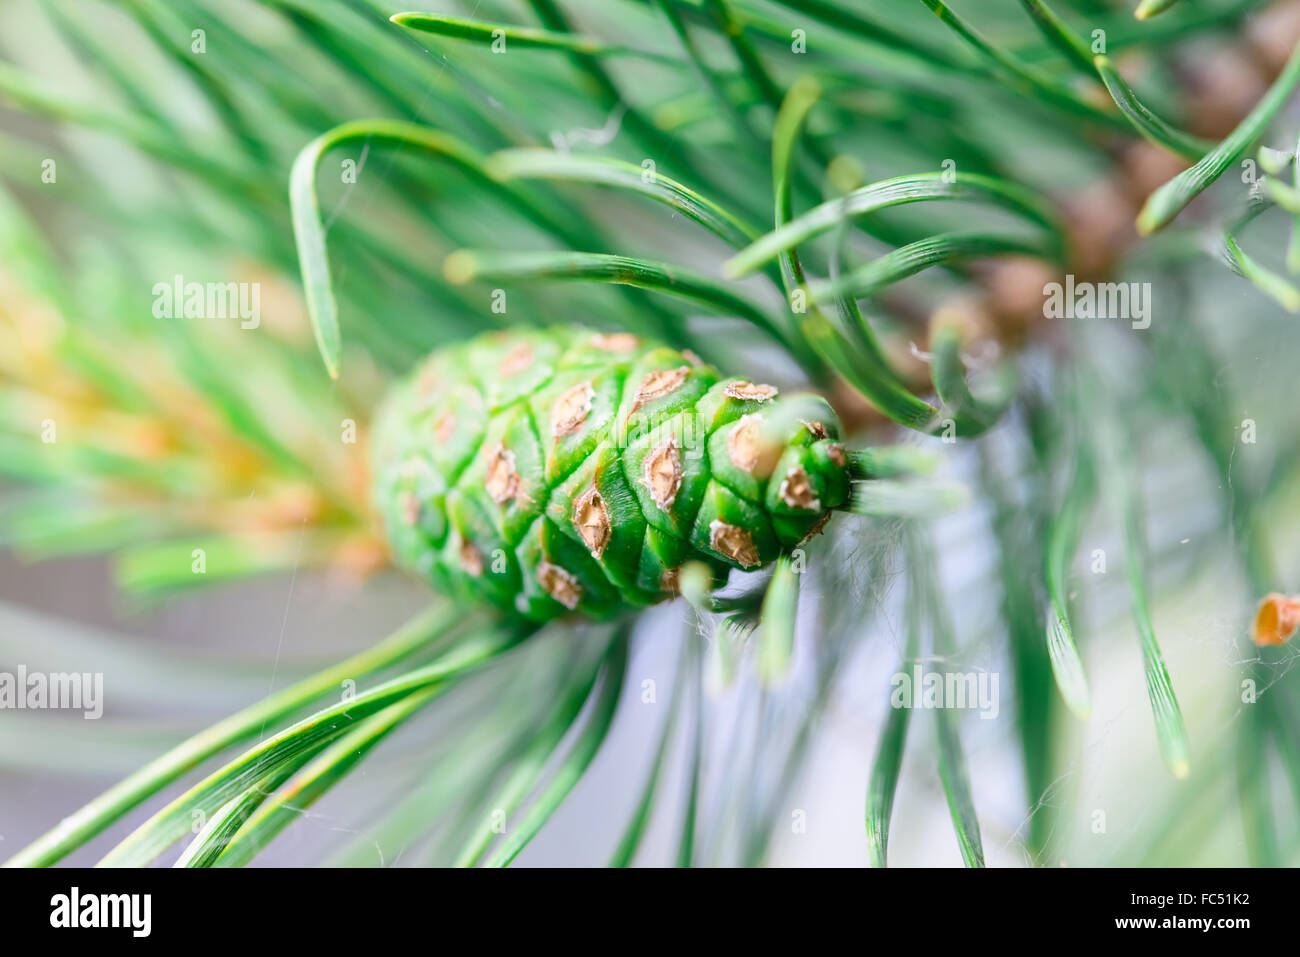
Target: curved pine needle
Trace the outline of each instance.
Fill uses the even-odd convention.
[[[792,215],[792,203],[794,159],[793,154],[807,117],[821,95],[820,85],[813,77],[806,77],[792,85],[779,107],[772,135],[772,161],[775,227],[779,228],[788,223]],[[780,250],[780,268],[788,299],[793,296],[797,287],[803,284],[805,278],[797,250],[791,245]]]
[[[962,748],[954,714],[947,708],[936,711],[939,748],[939,773],[963,860],[967,867],[982,868],[985,864],[979,825],[973,802],[965,756]]]
[[[658,61],[679,62],[680,58],[668,53],[643,50],[633,47],[603,43],[595,38],[578,34],[502,24],[432,13],[402,12],[390,16],[390,22],[411,30],[456,39],[475,41],[490,45],[501,44],[500,48],[504,53],[512,49],[555,50],[592,56],[628,56]]]
[[[1046,483],[1037,479],[1028,487],[1012,478],[1012,472],[1002,464],[1002,450],[987,441],[978,447],[979,494],[991,503],[990,526],[997,550],[992,557],[1000,616],[1007,633],[1012,671],[1016,732],[1024,775],[1024,797],[1028,818],[1016,832],[1023,835],[1030,860],[1040,860],[1057,826],[1056,815],[1049,799],[1056,783],[1058,770],[1052,746],[1057,723],[1049,657],[1042,640],[1042,625],[1048,604],[1035,588],[1027,587],[1041,571],[1041,562],[1032,545],[1048,522],[1052,506],[1044,495]],[[1032,452],[1011,467],[1031,469],[1040,477],[1052,444],[1035,441]],[[1056,425],[1045,418],[1043,405],[1030,402],[1020,407],[1029,420],[1029,433],[1042,436],[1041,428]]]
[[[1049,43],[1058,50],[1079,73],[1093,80],[1098,79],[1093,64],[1093,56],[1089,47],[1047,4],[1044,0],[1021,0],[1021,3]]]
[[[799,576],[795,573],[790,557],[783,555],[778,559],[764,597],[758,631],[757,654],[757,669],[759,680],[768,685],[776,684],[788,673],[793,655],[799,592]]]
[[[209,864],[221,867],[245,866],[281,832],[346,776],[375,747],[389,734],[437,696],[437,688],[414,694],[380,711],[325,747],[249,815],[234,835],[214,844],[218,851]]]
[[[482,161],[470,148],[452,136],[414,124],[396,121],[365,121],[344,124],[319,136],[300,151],[291,169],[289,189],[293,225],[308,312],[319,351],[331,378],[338,378],[341,354],[341,339],[326,242],[326,236],[316,186],[316,174],[323,156],[334,148],[348,143],[375,139],[391,145],[416,146],[434,155],[445,158],[468,172],[482,172]]]
[[[290,763],[276,769],[233,798],[208,820],[174,865],[179,868],[245,866],[280,832],[345,776],[387,734],[439,693],[436,688],[412,696],[376,714],[331,743],[322,743],[310,749],[314,756],[303,768],[297,769]]]
[[[1257,159],[1261,168],[1271,176],[1278,176],[1291,164],[1294,158],[1294,152],[1275,150],[1262,144],[1257,151]]]
[[[1134,13],[1134,17],[1138,20],[1145,20],[1171,9],[1179,0],[1141,0]]]
[[[292,775],[292,767],[281,767],[256,782],[246,790],[232,798],[213,814],[209,815],[201,828],[174,863],[174,868],[202,868],[211,867],[235,833],[241,828],[254,809]]]
[[[1145,542],[1142,524],[1142,508],[1135,476],[1126,473],[1130,465],[1118,464],[1116,479],[1120,487],[1123,506],[1125,565],[1134,622],[1140,638],[1147,689],[1155,724],[1159,749],[1168,768],[1176,779],[1186,778],[1190,771],[1190,748],[1181,712],[1163,656],[1154,632],[1147,600]]]
[[[486,631],[456,646],[434,662],[386,682],[351,699],[326,707],[270,738],[213,772],[150,818],[114,847],[100,862],[99,866],[142,866],[148,864],[189,831],[195,811],[212,815],[251,785],[287,766],[300,767],[325,745],[346,733],[354,724],[412,694],[450,687],[452,681],[511,649],[521,637],[513,628]]]
[[[972,436],[985,432],[996,423],[1015,395],[1014,378],[1008,365],[999,369],[1001,381],[999,393],[995,399],[977,398],[970,390],[962,357],[962,335],[959,324],[939,321],[932,324],[930,344],[932,354],[931,375],[936,392],[944,407],[940,412],[952,416],[957,435]]]
[[[703,7],[712,16],[725,40],[730,46],[741,66],[742,71],[763,102],[774,109],[781,109],[782,93],[746,35],[744,24],[734,13],[728,0],[703,0]]]
[[[859,38],[868,40],[892,51],[902,52],[922,62],[929,68],[937,66],[964,72],[978,72],[949,55],[945,50],[917,42],[909,36],[879,24],[846,5],[828,0],[774,0],[780,5],[841,29]],[[787,28],[776,35],[782,37],[786,35]]]
[[[892,417],[897,414],[925,421],[930,408],[912,397],[899,377],[890,369],[869,328],[864,335],[867,348],[860,348],[843,335],[814,303],[798,301],[806,297],[805,276],[797,249],[793,245],[779,251],[777,256],[780,276],[788,304],[795,315],[801,333],[819,358],[875,402]],[[813,77],[803,77],[791,86],[778,110],[773,131],[771,148],[774,218],[778,230],[791,219],[792,211],[794,152],[808,115],[821,95],[821,87]]]
[[[938,770],[962,858],[967,867],[984,867],[984,855],[978,818],[975,809],[964,751],[961,744],[956,711],[947,707],[935,709],[935,718],[938,752]],[[954,647],[954,632],[945,601],[937,589],[927,583],[923,593],[910,598],[923,604],[931,632],[931,653],[940,657],[952,655]],[[918,532],[912,536],[910,550],[914,566],[922,571],[922,577],[912,580],[928,583],[937,582],[937,570],[932,547],[924,534]]]
[[[629,644],[625,630],[615,636],[611,651],[602,672],[600,691],[584,728],[550,781],[517,828],[508,831],[485,865],[491,867],[508,866],[541,829],[583,775],[603,743],[611,725],[619,702],[627,667]]]
[[[1044,227],[1053,238],[1053,258],[1058,258],[1064,242],[1064,233],[1058,217],[1049,206],[1033,193],[1018,184],[985,175],[959,172],[948,174],[937,172],[901,176],[877,182],[852,191],[843,197],[828,201],[783,224],[758,239],[723,264],[724,275],[734,278],[746,276],[790,249],[841,224],[846,218],[861,216],[892,207],[934,200],[983,200]]]
[[[691,653],[684,641],[679,656],[669,714],[665,720],[647,778],[632,816],[615,851],[607,865],[612,868],[623,868],[631,865],[642,840],[652,812],[654,799],[667,754],[682,706],[683,686],[688,679],[688,665]]]
[[[402,115],[425,116],[438,125],[456,119],[474,123],[484,132],[493,125],[494,117],[476,115],[462,107],[467,105],[458,77],[448,71],[424,69],[424,54],[418,53],[384,22],[387,12],[381,15],[367,14],[354,4],[321,3],[317,0],[272,0],[271,4],[283,13],[286,19],[327,56],[351,67],[354,81],[368,85]],[[431,99],[427,92],[432,88],[438,94]]]
[[[1113,54],[1139,46],[1155,49],[1177,42],[1201,31],[1232,27],[1262,7],[1267,6],[1273,0],[1238,0],[1233,3],[1212,7],[1197,4],[1184,9],[1178,17],[1136,23],[1132,16],[1125,14],[1104,14],[1090,17],[1090,25],[1093,30],[1103,31],[1108,51]],[[1026,51],[1020,54],[1029,59],[1031,54]]]
[[[691,34],[677,6],[677,0],[654,0],[655,4],[673,32],[697,75],[708,89],[711,99],[725,111],[729,119],[738,132],[742,136],[760,152],[766,147],[765,138],[758,133],[742,105],[730,95],[724,79],[709,64]]]
[[[887,868],[889,830],[905,744],[911,709],[906,707],[890,707],[873,764],[866,797],[865,823],[870,867]]]
[[[476,281],[597,281],[631,286],[661,292],[704,305],[719,313],[744,319],[762,330],[787,349],[798,351],[788,335],[764,311],[719,282],[681,266],[601,253],[569,252],[546,252],[526,253],[459,250],[447,257],[443,271],[449,282],[460,284]]]
[[[690,868],[695,861],[703,759],[706,733],[707,711],[703,692],[704,678],[704,650],[702,642],[686,637],[690,644],[685,652],[689,658],[690,680],[694,691],[692,706],[693,715],[688,785],[675,865],[680,868]]]
[[[1187,133],[1172,126],[1155,114],[1143,104],[1108,57],[1099,54],[1093,61],[1097,72],[1115,103],[1140,134],[1150,142],[1192,160],[1199,159],[1216,146],[1213,142]]]
[[[291,214],[308,312],[319,351],[331,378],[338,378],[341,349],[341,339],[326,243],[326,227],[322,219],[316,184],[317,171],[324,156],[333,149],[351,143],[362,142],[401,147],[413,147],[450,162],[537,225],[568,240],[576,239],[565,226],[546,214],[536,203],[508,184],[493,179],[485,169],[485,158],[470,146],[451,135],[413,123],[391,120],[368,120],[345,123],[320,135],[300,151],[291,169],[289,187]]]
[[[697,162],[688,152],[683,152],[681,142],[655,124],[637,107],[628,105],[629,98],[624,96],[614,78],[599,58],[571,51],[567,56],[585,77],[600,108],[606,111],[620,110],[623,120],[623,127],[638,144],[638,148],[645,151],[644,156],[676,156],[680,167],[701,183],[706,181]],[[558,32],[572,32],[567,15],[554,0],[529,0],[528,5],[546,28]],[[724,184],[717,184],[718,191],[726,193],[735,201],[735,194]]]
[[[952,232],[929,237],[891,251],[835,280],[809,284],[809,296],[815,303],[846,295],[861,298],[874,296],[887,287],[936,265],[969,259],[1003,255],[1031,255],[1048,258],[1050,253],[1041,240],[981,232]]]
[[[1297,215],[1293,223],[1288,242],[1285,261],[1287,271],[1293,274],[1300,273],[1300,215]],[[1293,187],[1296,192],[1300,194],[1300,159],[1295,158],[1300,156],[1300,142],[1299,140],[1292,155],[1293,165]]]
[[[747,34],[746,23],[728,0],[704,0],[704,6],[711,14],[741,64],[742,71],[761,101],[777,111],[777,128],[773,130],[773,161],[774,183],[778,190],[791,187],[794,166],[778,172],[777,160],[789,164],[795,139],[802,137],[806,149],[819,168],[829,169],[835,159],[832,149],[818,137],[803,130],[807,114],[821,94],[820,84],[810,75],[801,76],[784,94],[773,75],[755,49]],[[870,224],[864,229],[876,238],[893,245],[906,240],[896,229],[882,229],[881,224]],[[783,211],[783,219],[788,219],[792,213],[787,204]],[[799,179],[807,183],[807,175]]]
[[[591,667],[583,666],[576,669],[576,677],[557,694],[557,704],[546,716],[503,782],[484,804],[493,813],[479,813],[477,825],[454,858],[454,867],[471,867],[478,864],[491,845],[500,825],[509,826],[510,817],[536,787],[556,749],[586,706],[612,649],[607,649]],[[502,818],[494,819],[499,812]]]
[[[939,410],[912,393],[898,375],[881,360],[860,349],[855,349],[849,341],[814,304],[810,304],[808,313],[801,322],[801,331],[821,359],[892,421],[920,432],[930,432],[940,420]]]
[[[425,612],[384,640],[358,654],[277,693],[213,725],[169,751],[99,796],[5,862],[6,867],[37,867],[50,866],[179,777],[230,746],[259,734],[264,728],[283,719],[339,687],[344,680],[361,678],[400,662],[438,638],[451,638],[457,631],[452,627],[464,620],[463,610],[443,605]],[[471,626],[482,618],[476,616],[468,622]]]
[[[1191,167],[1177,175],[1154,191],[1147,199],[1137,219],[1138,232],[1147,235],[1165,227],[1188,205],[1246,151],[1252,142],[1265,132],[1266,128],[1300,82],[1300,45],[1297,46],[1282,71],[1265,95],[1229,135]]]
[[[497,180],[537,178],[603,185],[641,194],[665,205],[698,223],[732,246],[739,247],[754,240],[757,234],[754,228],[720,205],[671,178],[652,170],[610,157],[560,152],[542,148],[519,148],[499,151],[486,158],[486,169]]]
[[[865,823],[870,867],[887,868],[889,834],[895,797],[912,709],[907,706],[894,706],[891,704],[872,767],[866,795]],[[916,657],[920,647],[923,611],[926,601],[920,596],[913,596],[906,606],[907,642],[900,664],[900,670],[907,669]]]
[[[1300,289],[1282,276],[1263,266],[1241,248],[1236,238],[1230,231],[1222,237],[1221,258],[1232,271],[1251,282],[1259,291],[1273,299],[1290,312],[1300,312]]]
[[[467,829],[463,816],[467,808],[477,808],[489,797],[491,783],[502,767],[509,765],[536,736],[538,718],[545,713],[542,707],[525,707],[518,713],[488,716],[487,720],[470,720],[462,731],[454,728],[429,762],[422,779],[383,815],[352,835],[351,839],[323,863],[329,867],[393,866],[404,850],[425,843],[420,857],[432,865],[446,864],[445,842],[450,835],[443,825],[454,820],[450,833],[460,833]],[[537,685],[524,677],[504,687],[502,695],[530,695]],[[550,674],[557,686],[562,684],[563,675],[557,669]]]
[[[1111,128],[1127,129],[1127,124],[1121,117],[1098,109],[1075,93],[1068,87],[1040,73],[1035,69],[1026,65],[1014,56],[997,48],[940,0],[922,0],[938,18],[979,54],[1005,74],[1010,84],[1030,97],[1097,124]]]
[[[857,311],[856,303],[841,296],[840,307],[855,319],[861,332],[862,346],[858,346],[836,328],[814,301],[804,303],[799,324],[800,330],[818,356],[894,421],[921,430],[929,429],[938,411],[911,393],[899,375],[892,369],[875,339],[874,332]],[[792,85],[778,113],[772,139],[772,158],[775,225],[778,231],[791,220],[791,179],[793,150],[804,121],[821,92],[816,80],[808,79]],[[808,298],[804,288],[805,276],[794,243],[775,250],[787,296],[793,310],[796,297]],[[837,209],[836,221],[843,220],[843,213]]]
[[[1300,192],[1294,187],[1286,184],[1271,176],[1262,178],[1262,185],[1271,200],[1281,208],[1294,215],[1300,214]]]
[[[1068,707],[1083,721],[1090,716],[1090,696],[1086,676],[1070,623],[1067,576],[1070,559],[1077,548],[1087,515],[1096,497],[1097,490],[1094,467],[1088,448],[1083,441],[1077,441],[1074,476],[1059,509],[1051,523],[1045,557],[1045,573],[1050,605],[1047,615],[1046,636],[1048,654],[1056,684]]]

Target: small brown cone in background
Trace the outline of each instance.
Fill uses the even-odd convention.
[[[1014,343],[1023,339],[1031,327],[1041,324],[1044,316],[1045,288],[1047,283],[1062,280],[1059,271],[1046,263],[1027,256],[1010,256],[978,262],[974,267],[983,287],[984,295],[980,300],[971,300],[962,308],[983,325],[990,325],[998,340],[1004,343]],[[1077,276],[1083,270],[1074,268]]]
[[[935,333],[945,328],[955,329],[963,347],[988,343],[996,335],[997,327],[996,321],[985,308],[986,304],[977,296],[959,296],[940,304],[930,315],[927,348],[932,350]]]
[[[1278,593],[1270,593],[1261,601],[1253,623],[1252,636],[1255,643],[1259,646],[1282,645],[1292,636],[1300,625],[1300,598],[1289,597]]]

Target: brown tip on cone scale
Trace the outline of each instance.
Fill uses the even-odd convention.
[[[474,546],[462,538],[458,547],[458,554],[462,568],[469,574],[475,577],[481,576],[483,569],[483,558]]]
[[[454,412],[449,411],[440,417],[435,426],[434,434],[437,441],[441,444],[449,442],[455,433],[457,420]]]
[[[710,546],[714,551],[731,559],[746,568],[759,565],[759,557],[750,532],[742,528],[715,519],[710,524]]]
[[[524,370],[532,364],[534,356],[533,346],[527,343],[522,343],[514,348],[505,358],[502,362],[499,370],[502,377],[510,377]]]
[[[565,391],[556,401],[552,408],[550,417],[552,434],[556,439],[571,434],[579,430],[585,422],[593,404],[595,392],[590,381],[584,381]]]
[[[843,446],[837,443],[827,445],[827,452],[830,459],[836,466],[843,467],[847,466],[847,457]]]
[[[573,522],[583,540],[595,558],[600,559],[611,535],[612,527],[607,507],[600,493],[593,487],[581,495],[574,503]]]
[[[779,494],[782,501],[789,507],[813,511],[820,509],[820,502],[811,485],[808,475],[802,466],[795,466],[788,471],[779,488]]]
[[[591,344],[596,348],[607,351],[619,353],[625,353],[633,351],[638,347],[639,341],[635,335],[628,333],[615,333],[613,334],[597,334],[591,337]]]
[[[775,386],[744,381],[732,383],[726,386],[725,393],[729,397],[747,401],[765,402],[776,397],[779,393]]]
[[[681,366],[670,370],[659,370],[648,373],[641,382],[632,411],[639,409],[645,402],[665,396],[679,388],[689,374],[690,366]]]
[[[1259,646],[1282,645],[1295,633],[1300,624],[1300,599],[1290,597],[1277,593],[1270,593],[1261,601],[1253,623],[1252,636],[1255,643]]]
[[[758,414],[749,414],[742,417],[731,430],[727,440],[728,455],[737,467],[750,474],[768,474],[779,456],[780,448],[765,437],[762,432],[763,417]]]
[[[800,420],[801,424],[807,429],[812,437],[816,440],[821,440],[829,438],[829,432],[825,424],[817,421]]]
[[[485,487],[495,502],[502,505],[518,496],[520,479],[517,469],[514,453],[499,444],[489,455]]]
[[[680,594],[680,568],[668,568],[660,575],[660,587],[662,591],[673,594]]]
[[[642,472],[642,483],[649,489],[656,504],[665,512],[670,509],[680,488],[682,476],[681,462],[675,438],[670,438],[650,452],[644,460]]]
[[[575,576],[559,566],[544,561],[539,564],[537,572],[539,584],[553,598],[570,610],[576,609],[582,594],[582,590]]]

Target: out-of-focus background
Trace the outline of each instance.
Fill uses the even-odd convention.
[[[318,160],[318,187],[344,342],[344,376],[334,384],[319,364],[301,284],[288,177],[298,151],[341,123],[379,118],[452,133],[478,153],[532,147],[652,165],[769,230],[773,115],[760,77],[782,94],[804,73],[818,77],[827,109],[813,115],[796,213],[836,193],[823,158],[854,184],[944,166],[1004,177],[1062,211],[1079,275],[1148,283],[1153,324],[1043,318],[1041,287],[1057,273],[1037,260],[907,279],[866,308],[890,357],[923,392],[929,315],[967,306],[991,356],[1017,363],[1027,398],[984,435],[953,445],[892,426],[841,380],[818,382],[855,421],[855,444],[915,444],[937,454],[940,477],[971,489],[970,506],[924,523],[937,561],[930,584],[955,624],[953,648],[919,656],[919,664],[997,677],[996,714],[960,713],[961,744],[986,862],[993,866],[1300,863],[1300,748],[1291,647],[1258,649],[1248,627],[1261,586],[1290,594],[1300,584],[1293,388],[1300,347],[1284,277],[1295,225],[1282,200],[1247,220],[1254,174],[1236,162],[1187,219],[1144,244],[1131,227],[1142,198],[1188,163],[1122,127],[1104,88],[1072,75],[1023,10],[955,4],[993,42],[1068,91],[1069,109],[1016,98],[924,4],[640,3],[551,3],[438,4],[438,13],[550,32],[443,35],[390,24],[393,2],[11,2],[0,9],[0,667],[104,674],[104,717],[0,710],[0,860],[184,738],[389,634],[430,603],[428,587],[389,568],[366,486],[367,418],[388,383],[436,345],[513,322],[578,321],[655,336],[677,329],[763,378],[798,384],[801,370],[747,326],[699,306],[602,284],[448,280],[442,264],[455,249],[595,249],[681,263],[715,276],[734,249],[629,191],[585,191],[560,175],[504,199],[451,150],[375,126],[343,134]],[[674,862],[688,806],[698,817],[694,863],[866,864],[865,802],[919,590],[906,522],[844,515],[813,555],[789,675],[769,689],[755,678],[749,652],[677,600],[640,616],[614,722],[586,774],[518,858],[519,865],[604,865],[626,830],[671,711],[689,701],[682,649],[703,648],[703,720],[677,720],[637,861]],[[505,677],[471,676],[461,696],[408,722],[268,845],[256,864],[446,864],[492,804],[516,736],[598,638],[591,628],[543,635]],[[1146,102],[1210,144],[1231,131],[1279,78],[1300,34],[1300,4],[1184,2],[1143,28],[1120,3],[1056,3],[1083,37],[1097,23]],[[1190,776],[1177,780],[1162,761],[1126,563],[1127,529],[1107,483],[1083,522],[1066,573],[1091,707],[1085,721],[1063,708],[1042,648],[1017,645],[1016,615],[1039,631],[1048,602],[1041,568],[1077,444],[1117,447],[1144,504],[1145,594],[1190,745]],[[931,711],[912,717],[893,812],[888,861],[898,866],[961,865]],[[257,287],[258,321],[157,315],[158,286],[174,277]],[[195,779],[191,774],[70,853],[69,863],[91,864]],[[898,237],[1003,223],[1005,210],[885,215]],[[808,260],[824,275],[897,242],[843,232]],[[735,15],[771,74],[753,70],[710,17]],[[1294,155],[1299,103],[1278,111],[1266,143]],[[1257,258],[1228,269],[1217,244],[1230,227]],[[782,292],[759,277],[734,288],[777,311]],[[1053,402],[1066,391],[1084,398],[1074,434]],[[190,565],[196,547],[211,561],[200,588]],[[509,314],[492,313],[490,292],[509,287]],[[972,347],[966,361],[975,377],[992,366]]]

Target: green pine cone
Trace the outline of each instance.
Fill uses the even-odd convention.
[[[396,562],[454,595],[483,600],[540,623],[574,611],[595,618],[610,618],[631,605],[651,605],[676,594],[678,569],[689,560],[704,562],[720,585],[730,568],[757,569],[812,537],[850,494],[849,470],[837,416],[823,398],[806,394],[778,398],[776,388],[722,375],[692,355],[626,334],[603,335],[579,326],[493,333],[435,352],[393,390],[376,420],[374,451],[375,494]]]

